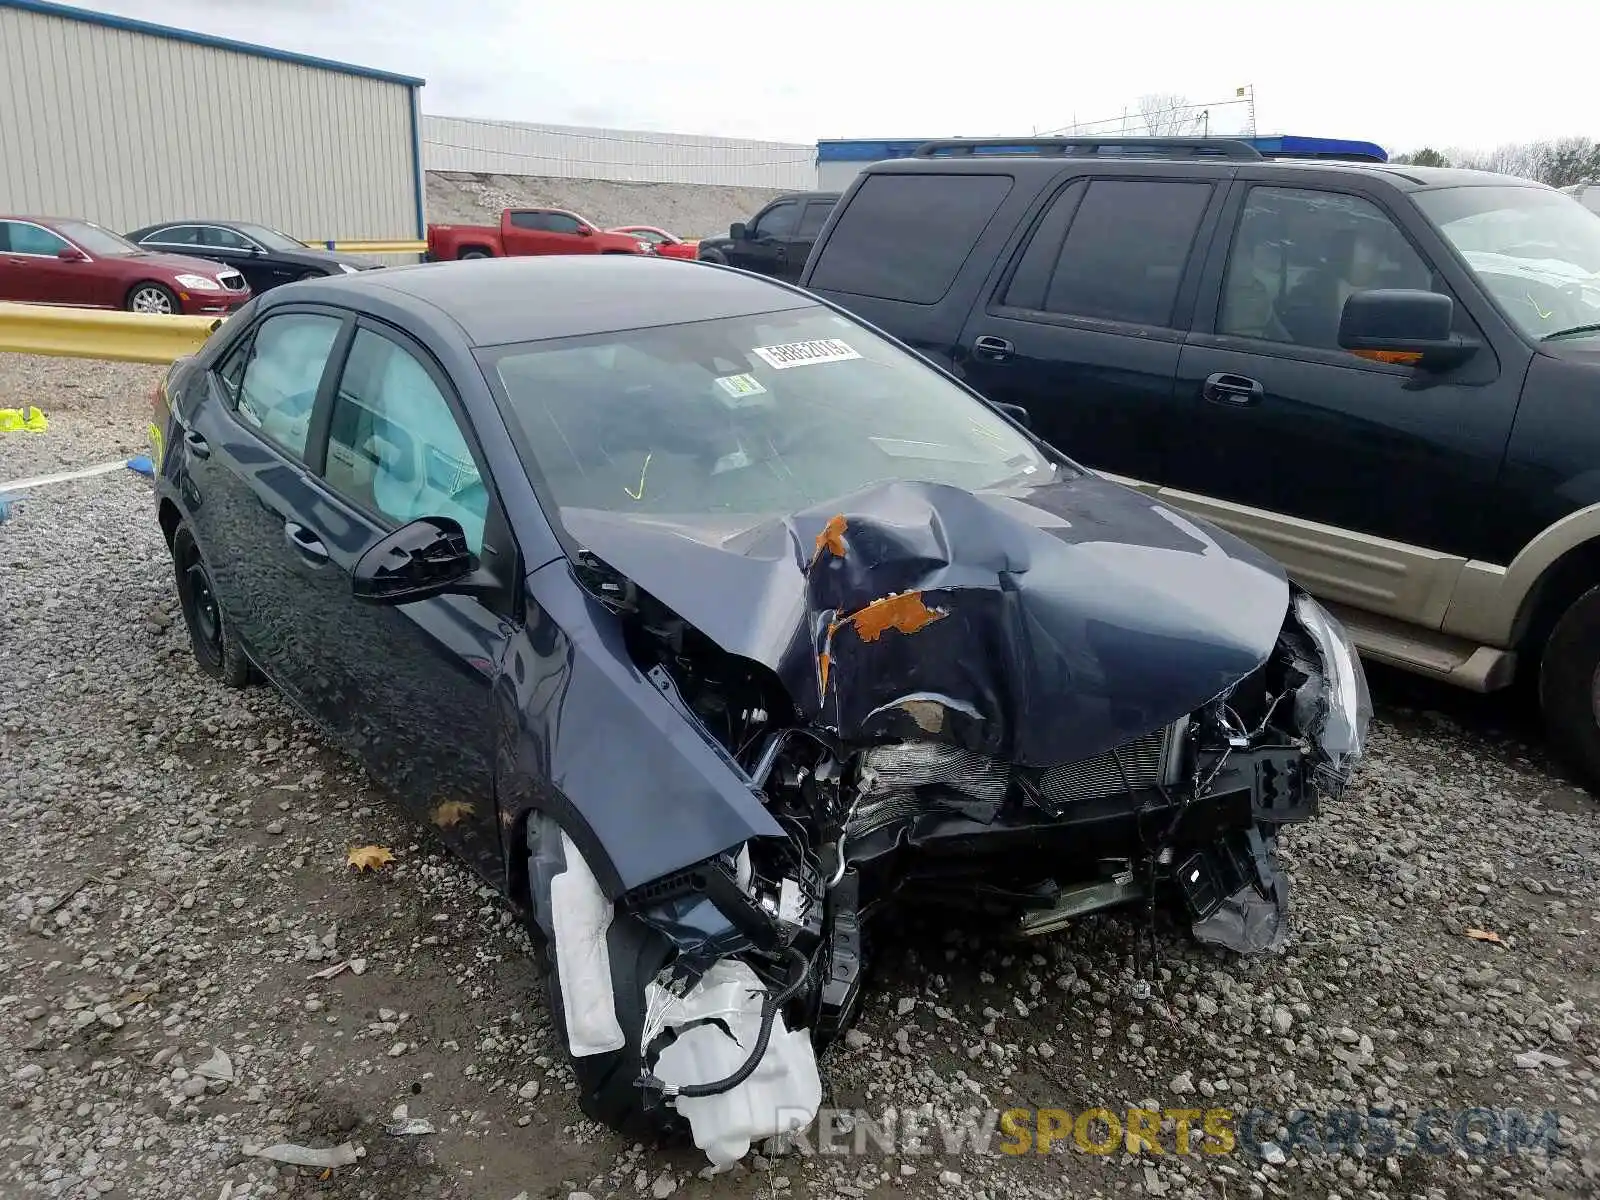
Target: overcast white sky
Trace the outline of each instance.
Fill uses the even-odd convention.
[[[911,4],[905,0],[621,0],[565,4],[531,0],[78,0],[85,7],[424,77],[423,107],[431,114],[806,141],[830,137],[917,137],[1030,133],[1133,111],[1144,93],[1178,93],[1197,103],[1231,99],[1239,85],[1254,84],[1259,131],[1371,139],[1396,152],[1424,145],[1477,147],[1563,135],[1600,136],[1594,55],[1600,12],[1577,0],[1528,0],[1511,7],[1468,0],[1144,0],[1095,6],[1003,0]],[[1243,129],[1242,105],[1213,107],[1212,132]]]

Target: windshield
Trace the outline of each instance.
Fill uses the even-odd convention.
[[[1045,457],[1011,425],[913,356],[827,308],[810,306],[795,310],[558,340],[498,349],[485,356],[558,507],[689,517],[738,514],[759,520],[801,510],[881,482],[918,480],[977,490],[1009,482],[1041,484],[1076,472]]]
[[[57,230],[91,255],[98,257],[113,257],[144,253],[142,249],[111,231],[86,221],[63,221],[56,224]]]
[[[257,224],[238,224],[234,226],[239,232],[261,244],[265,248],[271,250],[303,250],[307,248],[305,244],[276,230]]]
[[[1540,339],[1600,324],[1600,215],[1591,212],[1572,197],[1541,188],[1510,186],[1468,186],[1416,192],[1417,204],[1457,249],[1502,309],[1528,334]]]

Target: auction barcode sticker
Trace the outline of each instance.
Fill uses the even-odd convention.
[[[796,366],[860,359],[861,355],[841,339],[831,338],[755,348],[751,351],[775,369],[785,369]]]

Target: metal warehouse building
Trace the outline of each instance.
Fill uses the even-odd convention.
[[[419,98],[421,80],[35,0],[0,0],[0,213],[84,217],[122,232],[160,220],[191,216],[260,221],[303,239],[396,240],[425,237]]]

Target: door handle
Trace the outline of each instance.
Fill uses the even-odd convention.
[[[974,340],[973,347],[975,356],[995,361],[1004,361],[1010,357],[1015,349],[1014,344],[1006,339],[989,335],[981,335]]]
[[[1203,383],[1202,394],[1205,399],[1212,402],[1237,406],[1254,405],[1264,397],[1264,386],[1258,381],[1238,375],[1220,372],[1209,375]]]
[[[207,440],[196,430],[186,430],[184,434],[184,441],[189,450],[196,458],[205,459],[209,457],[209,446]]]
[[[786,259],[787,257],[787,251],[785,247],[779,246],[776,250],[776,257],[781,260]]]
[[[286,521],[284,526],[285,536],[290,546],[309,562],[316,566],[328,562],[329,555],[325,546],[312,531],[294,521]]]

